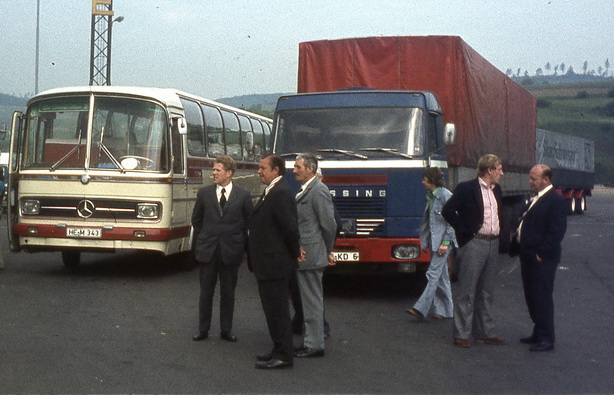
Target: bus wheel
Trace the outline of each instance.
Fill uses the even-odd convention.
[[[581,197],[576,199],[575,210],[576,214],[582,215],[586,210],[586,197],[584,196]]]
[[[81,253],[78,251],[62,251],[62,260],[65,267],[69,269],[74,270],[79,266],[80,262],[80,257]]]
[[[193,270],[196,266],[197,262],[192,251],[186,251],[169,256],[167,259],[180,270],[185,271],[189,271]]]

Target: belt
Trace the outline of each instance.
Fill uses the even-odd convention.
[[[480,234],[476,234],[474,237],[478,239],[487,240],[491,241],[499,238],[499,235],[494,235]]]

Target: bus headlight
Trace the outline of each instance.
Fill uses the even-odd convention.
[[[24,215],[38,215],[40,212],[40,202],[37,200],[23,200],[21,206],[21,213]]]
[[[419,257],[420,253],[419,247],[415,245],[400,245],[393,247],[392,253],[394,258],[406,260],[415,259]]]
[[[142,219],[157,219],[159,215],[158,205],[153,203],[138,203],[137,206],[137,218]]]

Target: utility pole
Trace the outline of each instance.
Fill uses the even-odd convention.
[[[90,81],[89,85],[111,85],[111,50],[112,28],[113,22],[120,22],[124,19],[123,15],[112,20],[114,13],[112,9],[112,4],[113,0],[92,0],[91,48],[90,49]]]
[[[37,0],[37,8],[36,31],[36,47],[35,70],[35,90],[34,94],[37,95],[39,88],[39,56],[40,48],[39,44],[40,28],[40,0]]]

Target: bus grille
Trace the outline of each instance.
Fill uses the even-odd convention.
[[[35,198],[27,197],[28,201],[34,199],[40,201],[40,211],[38,215],[23,215],[27,217],[42,217],[53,218],[76,219],[105,220],[137,220],[137,204],[144,201],[116,200],[106,199],[62,198]]]
[[[385,199],[381,198],[363,198],[357,197],[353,198],[343,197],[344,198],[334,197],[333,201],[343,223],[343,227],[342,234],[355,237],[376,237],[384,235],[384,227],[385,223],[384,216],[384,207]]]

